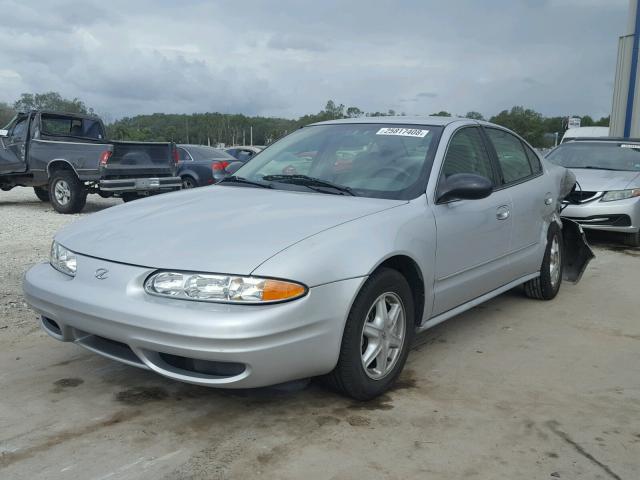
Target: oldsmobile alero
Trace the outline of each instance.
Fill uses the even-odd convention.
[[[562,200],[574,186],[575,178],[564,168],[545,162],[522,138],[499,126],[466,119],[418,117],[384,117],[331,121],[303,127],[273,144],[216,186],[158,196],[101,211],[62,229],[53,239],[50,262],[36,265],[25,275],[24,290],[28,303],[40,313],[43,330],[58,340],[74,342],[104,356],[181,381],[224,388],[260,387],[308,377],[321,377],[328,385],[356,399],[369,399],[389,389],[404,366],[414,335],[520,284],[528,297],[550,300],[558,294],[563,278],[577,282],[592,254],[577,224],[559,219]]]

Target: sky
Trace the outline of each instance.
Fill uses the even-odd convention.
[[[367,111],[394,111],[422,115],[443,110],[462,115],[471,110],[490,116],[514,105],[523,105],[547,115],[589,114],[598,118],[610,113],[618,40],[627,28],[628,0],[220,0],[48,1],[0,0],[0,101],[12,103],[24,92],[58,91],[67,98],[79,98],[109,120],[146,113],[186,113],[214,111],[293,118],[322,110],[328,99]]]

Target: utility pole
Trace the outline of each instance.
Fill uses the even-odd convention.
[[[189,144],[189,120],[188,115],[185,120],[186,130],[186,143]]]
[[[254,127],[250,126],[250,145],[253,146],[253,128]]]

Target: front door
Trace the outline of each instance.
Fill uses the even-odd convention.
[[[28,116],[20,117],[9,126],[7,137],[0,137],[0,173],[17,173],[26,171],[25,152],[25,147],[27,132]]]
[[[455,200],[444,203],[435,202],[433,207],[437,231],[436,259],[435,263],[434,316],[443,313],[506,284],[510,279],[508,260],[512,230],[512,201],[507,189],[494,191],[488,198],[476,200]],[[478,126],[461,128],[452,136],[445,155],[439,177],[440,182],[450,175],[461,173],[472,173],[488,178],[497,184],[497,172],[491,161],[482,135]]]

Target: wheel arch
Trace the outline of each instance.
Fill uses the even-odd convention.
[[[415,260],[406,254],[395,254],[381,261],[372,271],[372,273],[383,268],[390,268],[395,270],[405,277],[411,290],[414,303],[414,312],[415,314],[414,323],[417,327],[422,323],[422,319],[424,312],[426,295],[424,277],[421,268]]]
[[[68,170],[73,171],[75,175],[79,178],[78,173],[75,168],[68,160],[64,159],[54,159],[49,162],[46,167],[47,175],[50,178],[53,172],[60,170]]]

